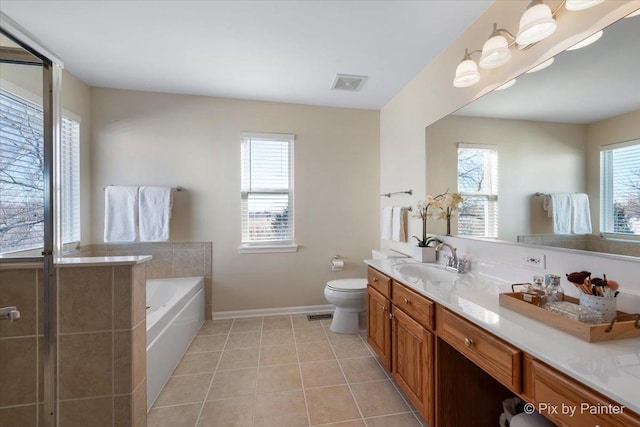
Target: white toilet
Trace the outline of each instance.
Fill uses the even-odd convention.
[[[351,278],[353,279],[343,279],[328,281],[324,290],[324,294],[327,301],[336,306],[330,328],[331,331],[342,334],[357,334],[359,331],[359,313],[366,309],[367,279]]]
[[[324,291],[325,297],[328,302],[336,306],[330,328],[332,332],[343,334],[357,334],[359,331],[359,319],[360,313],[366,310],[367,279],[359,278],[350,278],[328,281]],[[372,255],[373,259],[406,257],[406,255],[394,251],[386,250],[373,250]]]

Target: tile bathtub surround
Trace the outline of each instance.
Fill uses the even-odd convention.
[[[205,277],[205,319],[212,319],[213,296],[212,289],[212,242],[175,243],[171,242],[158,242],[156,243],[106,244],[87,245],[82,247],[79,253],[72,256],[109,256],[150,255],[154,258],[146,264],[146,279],[155,279],[181,277],[200,276]]]
[[[418,427],[423,426],[418,416],[373,355],[364,336],[335,334],[329,331],[330,320],[308,321],[305,316],[293,315],[206,321],[148,415],[148,427],[207,427],[230,426],[253,427],[272,426],[276,427],[331,426],[352,427],[379,426]]]
[[[17,322],[0,321],[0,425],[34,427],[38,425],[39,404],[43,402],[43,342],[42,338],[43,326],[43,285],[41,268],[10,268],[2,267],[0,271],[0,306],[15,305],[21,313],[21,317]]]
[[[58,307],[58,381],[59,415],[62,426],[69,427],[95,425],[133,427],[146,426],[146,280],[144,263],[126,266],[61,267],[57,269]]]

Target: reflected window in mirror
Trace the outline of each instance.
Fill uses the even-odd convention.
[[[466,144],[458,144],[458,191],[464,199],[458,218],[458,235],[491,238],[498,238],[498,158],[497,147],[492,145]]]
[[[640,238],[640,139],[601,147],[600,155],[601,217],[601,231],[605,237],[626,238]]]

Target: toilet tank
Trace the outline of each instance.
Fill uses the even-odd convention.
[[[408,256],[404,254],[391,249],[373,249],[372,252],[372,259],[377,259],[398,258],[407,258]]]

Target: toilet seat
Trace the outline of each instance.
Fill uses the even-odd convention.
[[[355,278],[357,279],[342,279],[334,280],[327,282],[327,288],[328,288],[334,291],[343,292],[354,292],[365,291],[367,288],[367,279]]]

